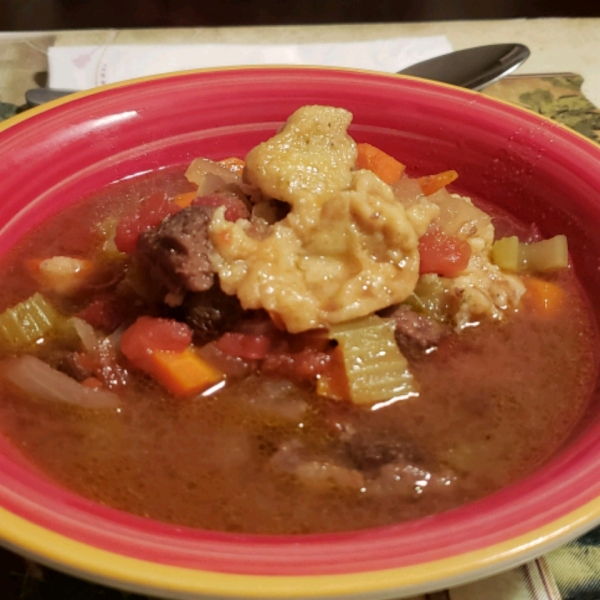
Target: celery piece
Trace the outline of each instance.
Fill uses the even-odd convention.
[[[495,241],[492,247],[492,261],[499,267],[504,270],[518,272],[526,271],[539,272],[549,272],[568,267],[568,247],[566,235],[558,235],[549,239],[531,243],[525,243],[519,242],[517,236],[506,237]]]
[[[492,253],[491,257],[493,263],[503,270],[516,272],[519,268],[520,243],[517,236],[508,236],[495,241],[492,246]]]
[[[435,274],[425,274],[420,277],[413,292],[404,302],[416,312],[424,314],[439,322],[444,322],[448,321],[450,313],[451,301],[447,281]]]
[[[63,318],[40,293],[36,293],[30,297],[0,314],[0,351],[11,352],[20,350],[32,345],[62,326]]]
[[[552,238],[528,244],[519,244],[519,256],[520,270],[524,270],[536,272],[550,272],[568,267],[568,247],[566,235],[557,235]]]
[[[334,326],[330,331],[329,337],[336,340],[341,351],[351,399],[355,404],[373,404],[394,399],[406,398],[417,393],[417,385],[408,367],[408,363],[396,344],[392,320],[373,315],[368,317]]]

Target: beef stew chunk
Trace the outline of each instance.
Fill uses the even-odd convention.
[[[407,353],[418,353],[436,346],[444,336],[451,333],[450,327],[425,315],[416,312],[406,305],[400,305],[386,315],[394,321],[394,331],[396,340],[401,349]]]
[[[141,234],[136,251],[138,259],[169,290],[176,295],[186,291],[202,292],[212,288],[214,281],[214,272],[208,256],[211,246],[208,228],[215,208],[192,205],[164,220],[160,225]]]
[[[205,344],[216,339],[226,331],[231,330],[241,317],[244,312],[237,297],[225,294],[221,289],[218,282],[209,289],[199,292],[191,292],[186,295],[181,305],[169,313],[174,317],[186,322],[192,328],[195,344]]]

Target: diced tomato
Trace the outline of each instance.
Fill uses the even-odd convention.
[[[250,214],[247,205],[241,199],[234,195],[218,194],[213,194],[215,195],[203,196],[195,199],[191,204],[198,206],[217,207],[225,206],[225,219],[229,221],[234,222],[241,218],[248,218]]]
[[[93,389],[100,389],[102,386],[102,382],[98,379],[95,377],[89,377],[87,378],[81,382],[84,387],[87,387]]]
[[[116,351],[109,337],[100,340],[96,348],[89,352],[76,353],[73,357],[74,362],[78,369],[84,372],[87,372],[100,382],[102,386],[110,389],[114,389],[123,386],[127,384],[128,376],[127,370],[120,365],[118,361]]]
[[[306,349],[293,355],[296,368],[296,375],[304,379],[312,379],[326,370],[331,359],[331,355],[327,353],[316,351],[312,349]]]
[[[120,345],[121,351],[135,366],[143,370],[148,370],[148,358],[155,351],[163,351],[182,352],[191,345],[192,337],[192,332],[188,325],[174,320],[141,316],[122,334]]]
[[[250,318],[245,318],[236,324],[236,331],[247,334],[264,335],[273,339],[282,337],[283,333],[275,325],[269,317],[266,314],[260,313]]]
[[[181,210],[179,206],[174,203],[170,202],[164,194],[160,192],[156,192],[141,202],[137,211],[133,214],[125,217],[117,224],[115,236],[115,244],[119,251],[130,254],[134,252],[136,248],[140,234],[147,230],[157,226],[167,217]]]
[[[250,375],[257,367],[257,361],[243,359],[236,356],[232,356],[223,352],[217,348],[216,342],[210,342],[199,349],[200,356],[224,373],[228,379],[238,379]]]
[[[447,235],[437,229],[429,229],[419,240],[418,248],[420,255],[420,274],[434,273],[444,277],[455,277],[461,274],[467,266],[471,255],[471,248],[468,242],[455,236]]]
[[[76,316],[84,320],[95,328],[105,333],[111,333],[125,320],[127,312],[121,300],[113,294],[101,296],[92,301],[88,306],[78,312]]]
[[[331,355],[327,353],[317,351],[313,349],[306,349],[298,353],[280,352],[267,355],[263,361],[261,367],[263,373],[273,376],[287,377],[298,380],[313,380],[319,375],[325,372],[331,359]]]
[[[271,338],[265,335],[234,332],[227,332],[215,343],[216,347],[221,351],[226,354],[247,360],[261,360],[267,355],[271,347]]]

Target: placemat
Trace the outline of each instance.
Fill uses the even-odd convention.
[[[600,600],[600,527],[535,561],[496,576],[451,589],[415,597],[409,600]],[[533,76],[529,75],[510,76],[483,90],[487,95],[511,102],[551,118],[600,143],[600,111],[581,93],[582,77],[572,73]],[[6,550],[0,549],[0,598],[6,600],[147,600],[147,597],[89,583],[24,559]],[[2,97],[2,84],[0,80],[0,121],[25,109],[24,105],[19,105],[20,99]],[[29,48],[35,61],[38,50],[50,41],[40,39],[36,45]],[[0,49],[0,64],[4,60]]]

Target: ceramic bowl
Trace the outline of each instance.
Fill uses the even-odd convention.
[[[0,125],[0,252],[5,252],[22,233],[54,212],[117,180],[168,165],[184,165],[199,155],[217,158],[241,154],[273,133],[295,109],[311,102],[345,107],[354,113],[353,136],[399,156],[409,156],[413,172],[432,173],[452,168],[460,172],[459,191],[495,202],[524,220],[537,223],[545,237],[564,232],[568,236],[574,265],[597,313],[600,306],[600,149],[584,138],[534,114],[469,91],[398,76],[335,69],[259,67],[198,71],[140,80],[85,93],[33,110]],[[134,517],[76,496],[45,477],[5,441],[0,440],[0,540],[6,547],[59,569],[122,588],[175,598],[217,597],[240,598],[396,598],[467,582],[522,563],[588,530],[600,521],[600,400],[595,393],[584,418],[556,456],[528,478],[485,499],[442,514],[394,526],[344,534],[291,537],[247,536],[192,530]]]

